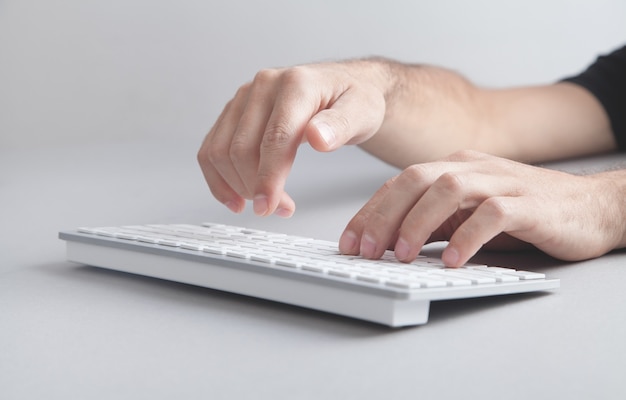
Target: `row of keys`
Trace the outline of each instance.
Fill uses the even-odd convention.
[[[208,255],[212,254],[237,259],[249,264],[258,263],[313,274],[319,274],[338,279],[349,280],[371,285],[383,285],[394,288],[408,290],[423,288],[435,288],[449,286],[463,286],[511,282],[546,278],[543,274],[506,268],[469,264],[461,268],[446,268],[439,259],[421,256],[411,263],[401,263],[395,259],[392,252],[388,252],[379,260],[370,260],[355,256],[342,255],[338,251],[337,243],[283,234],[217,224],[195,225],[178,224],[174,225],[142,225],[115,227],[81,228],[77,230],[82,233],[183,249]]]

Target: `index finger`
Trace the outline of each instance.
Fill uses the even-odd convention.
[[[264,133],[260,148],[260,154],[256,185],[254,191],[253,207],[256,214],[261,215],[268,215],[274,213],[284,195],[284,188],[287,177],[295,158],[298,147],[302,140],[304,129],[312,117],[320,110],[320,100],[313,98],[310,89],[306,91],[306,81],[287,72],[284,78],[286,90],[282,90],[278,94]]]

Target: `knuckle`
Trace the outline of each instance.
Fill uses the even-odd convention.
[[[227,107],[230,107],[236,99],[246,99],[250,90],[252,86],[252,82],[249,82],[244,84],[238,88],[233,99],[227,103]]]
[[[281,78],[282,83],[288,86],[299,87],[305,86],[308,81],[309,74],[307,66],[296,66],[286,70],[282,73]]]
[[[196,157],[198,163],[203,170],[207,167],[212,164],[207,150],[203,148],[199,150]]]
[[[224,150],[225,149],[221,146],[214,143],[210,143],[207,148],[203,157],[205,161],[214,165],[219,165],[223,164],[228,157],[228,152]]]
[[[259,85],[264,86],[274,81],[279,74],[278,70],[274,69],[260,69],[256,74],[253,80],[254,85]]]
[[[196,155],[197,162],[201,165],[206,165],[209,161],[207,149],[207,145],[202,145],[198,151]]]
[[[247,159],[250,153],[248,145],[246,140],[238,139],[240,138],[235,137],[232,142],[228,151],[229,158],[234,162],[237,163],[240,161]]]
[[[275,148],[282,148],[288,145],[293,139],[295,135],[294,129],[285,121],[279,121],[275,122],[270,122],[267,127],[262,141],[262,147],[272,149]]]
[[[455,194],[462,193],[465,187],[465,183],[463,179],[459,174],[450,172],[445,172],[437,179],[434,185],[436,185],[437,189],[447,194]]]
[[[380,191],[386,192],[394,186],[398,178],[398,176],[394,176],[386,181],[381,188]]]
[[[447,159],[451,161],[470,161],[483,159],[486,155],[477,151],[473,150],[463,149],[464,150],[459,150],[451,154]]]
[[[408,167],[400,174],[399,179],[411,181],[421,181],[425,179],[428,175],[426,170],[424,166],[420,164],[415,164]]]
[[[506,219],[511,215],[511,211],[504,199],[499,197],[492,197],[485,200],[481,205],[489,215],[499,221],[502,221]]]

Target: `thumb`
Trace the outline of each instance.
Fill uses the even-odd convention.
[[[345,144],[356,144],[364,142],[375,134],[382,124],[385,112],[385,103],[383,97],[371,96],[363,92],[347,91],[335,101],[332,105],[313,116],[305,128],[304,133],[306,139],[314,149],[325,152],[335,150]]]

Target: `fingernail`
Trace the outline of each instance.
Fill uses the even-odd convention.
[[[267,196],[263,195],[258,195],[254,197],[253,202],[253,209],[255,214],[261,216],[266,214],[269,208]]]
[[[459,258],[459,254],[458,252],[455,248],[451,247],[446,247],[443,252],[442,255],[442,260],[446,266],[455,267],[459,266],[458,265]]]
[[[283,218],[288,218],[292,216],[294,211],[286,208],[278,208],[275,212],[276,215]]]
[[[322,122],[317,124],[316,125],[316,126],[321,137],[327,145],[328,147],[332,147],[335,145],[336,141],[336,137],[332,128],[327,124]]]
[[[224,203],[227,208],[229,208],[232,212],[236,213],[240,213],[241,211],[241,210],[237,202],[233,201],[226,201],[228,202]]]
[[[408,243],[403,238],[399,238],[397,242],[394,249],[395,255],[398,260],[406,260],[408,256],[410,251],[410,247]]]
[[[373,258],[375,254],[376,250],[376,244],[373,238],[372,239],[369,235],[365,234],[362,238],[361,242],[360,251],[361,255],[366,258]]]
[[[341,253],[346,254],[350,254],[354,253],[357,246],[357,237],[355,233],[351,231],[345,231],[342,235],[339,241],[339,248]]]

